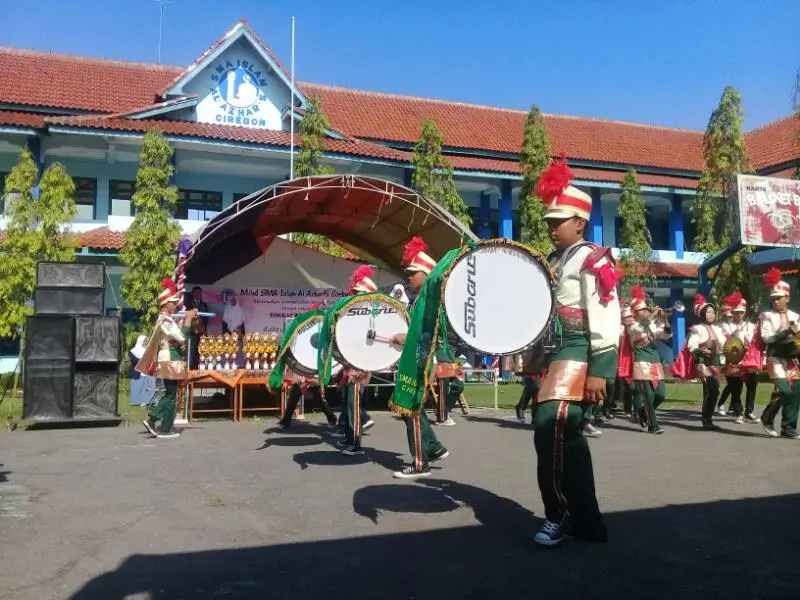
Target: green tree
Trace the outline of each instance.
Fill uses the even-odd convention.
[[[519,197],[520,201],[521,225],[521,241],[546,256],[555,249],[551,242],[544,216],[546,209],[544,204],[534,193],[540,175],[548,165],[552,151],[551,142],[547,132],[542,114],[537,106],[533,106],[526,117],[520,161],[520,168],[523,175],[523,179]]]
[[[61,163],[53,163],[44,171],[39,186],[39,196],[35,204],[35,208],[39,223],[39,246],[37,254],[37,260],[64,262],[75,261],[76,237],[69,232],[64,230],[64,225],[72,221],[78,212],[74,199],[75,191],[75,184]]]
[[[320,101],[316,98],[311,98],[298,128],[301,139],[300,149],[295,161],[293,177],[302,177],[331,174],[335,171],[332,167],[320,164],[324,149],[326,132],[329,128],[329,122],[322,109]]]
[[[322,109],[320,101],[316,98],[311,98],[299,126],[298,131],[301,136],[301,145],[295,163],[293,177],[303,177],[334,174],[334,168],[321,163],[322,155],[324,151],[326,136],[326,132],[329,128],[329,122]],[[335,256],[345,256],[347,252],[324,235],[312,233],[299,232],[292,234],[292,240],[297,243]]]
[[[434,120],[427,120],[422,123],[420,137],[413,150],[412,157],[412,164],[414,169],[412,177],[412,187],[424,197],[434,202],[454,216],[466,225],[470,225],[472,221],[464,201],[458,193],[454,182],[452,165],[442,152],[444,137]]]
[[[744,114],[741,94],[729,85],[723,92],[719,104],[710,117],[703,141],[703,152],[704,166],[697,192],[692,204],[693,222],[696,228],[695,250],[714,254],[729,246],[734,240],[737,228],[735,207],[736,175],[750,170],[742,128]],[[715,274],[714,297],[719,301],[738,288],[752,305],[756,299],[745,258],[749,250],[745,249],[737,253],[720,266]]]
[[[35,254],[39,244],[36,227],[35,200],[33,196],[33,190],[38,177],[38,169],[29,150],[25,147],[22,151],[18,162],[6,178],[3,191],[5,205],[6,231],[0,254],[0,338],[15,338],[19,336],[26,317],[33,312],[29,304],[35,285],[36,275],[36,263]]]
[[[170,183],[174,168],[171,162],[173,151],[169,143],[159,131],[150,131],[145,134],[140,157],[136,181],[136,190],[132,198],[136,213],[135,219],[125,234],[125,243],[120,253],[120,261],[129,268],[122,278],[123,282],[121,292],[128,305],[139,313],[145,326],[152,324],[158,312],[157,297],[161,291],[161,280],[174,272],[176,259],[175,248],[180,236],[180,227],[173,217],[178,195],[176,187]]]
[[[621,219],[621,226],[619,243],[622,250],[620,263],[625,273],[622,284],[628,286],[637,285],[643,287],[652,286],[655,282],[653,270],[651,238],[646,221],[646,210],[645,201],[641,194],[641,189],[637,179],[636,171],[631,168],[624,176],[618,208],[618,213]]]
[[[77,214],[74,199],[75,185],[61,163],[54,163],[46,169],[39,183],[39,194],[35,197],[34,190],[38,176],[38,169],[27,147],[21,153],[19,161],[6,179],[3,193],[5,198],[6,234],[0,254],[0,337],[15,338],[20,334],[26,318],[32,311],[30,304],[36,281],[36,264],[41,261],[71,262],[75,260],[75,239],[64,227]]]

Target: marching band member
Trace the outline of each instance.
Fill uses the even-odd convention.
[[[800,439],[797,431],[798,411],[800,407],[800,363],[795,355],[795,342],[800,334],[800,326],[798,314],[788,310],[790,291],[789,284],[781,280],[780,270],[773,268],[765,275],[764,282],[771,288],[770,294],[773,310],[762,313],[759,319],[759,338],[766,346],[766,362],[767,370],[776,387],[776,391],[771,402],[764,410],[761,417],[761,423],[770,436],[778,437],[773,424],[778,411],[782,410],[781,429],[781,437]]]
[[[320,304],[312,304],[310,310],[297,316],[287,325],[277,353],[276,362],[268,379],[268,388],[277,393],[286,383],[290,386],[283,414],[278,423],[279,427],[285,431],[291,427],[293,415],[301,398],[307,396],[319,401],[327,419],[329,426],[336,426],[336,417],[323,395],[317,378],[307,377],[294,372],[285,365],[285,353],[291,346],[298,328],[308,319],[314,315],[320,315],[324,314]]]
[[[156,377],[163,380],[165,388],[164,394],[148,412],[148,419],[142,422],[149,433],[160,439],[177,438],[180,434],[173,430],[178,390],[181,381],[185,379],[187,374],[186,355],[186,341],[197,312],[194,308],[187,310],[182,320],[176,321],[173,317],[180,299],[173,281],[166,277],[162,282],[163,290],[158,297],[160,310],[155,327],[144,352],[135,369],[144,375],[152,375],[154,370]]]
[[[727,298],[726,298],[721,309],[721,319],[719,325],[726,339],[733,335],[736,328],[733,322],[733,318],[732,307],[727,304]],[[726,377],[726,383],[720,395],[717,406],[716,411],[720,416],[725,416],[729,412],[724,409],[725,404],[731,394],[731,389]],[[731,404],[731,409],[734,407]]]
[[[449,451],[439,441],[432,429],[423,405],[411,414],[402,414],[407,430],[407,435],[412,464],[393,474],[395,478],[406,479],[414,479],[431,475],[430,463],[446,459],[449,455]],[[420,300],[423,295],[422,289],[437,263],[424,251],[429,248],[420,237],[414,237],[405,247],[401,263],[408,275],[409,285],[416,293],[414,302],[411,307],[412,321],[416,310],[422,309]],[[392,343],[401,346],[405,346],[408,336],[412,333],[410,325],[409,334],[397,334],[392,337]],[[399,371],[396,386],[401,385]],[[446,398],[440,398],[439,402],[445,402]],[[426,335],[428,332],[414,332]]]
[[[713,416],[719,395],[719,375],[720,353],[725,340],[719,325],[715,324],[716,318],[715,308],[704,296],[696,294],[694,312],[699,322],[690,328],[685,345],[672,368],[672,372],[677,376],[686,379],[701,378],[703,388],[703,399],[701,417],[703,429],[710,430],[719,429],[713,422]]]
[[[633,319],[633,314],[630,307],[630,301],[621,300],[621,313],[619,351],[619,357],[615,383],[615,393],[621,396],[623,400],[623,410],[626,415],[631,415],[638,418],[636,414],[636,410],[633,406],[632,372],[633,364],[633,351],[627,333],[626,325]]]
[[[754,323],[745,320],[747,304],[740,292],[737,291],[723,300],[732,313],[731,321],[722,327],[727,339],[734,337],[739,339],[746,350],[745,355],[739,363],[735,365],[726,360],[726,381],[731,395],[730,412],[736,415],[735,423],[742,424],[746,420],[750,423],[759,423],[754,413],[757,383],[756,373],[761,369],[762,363],[760,348],[755,347],[752,343],[754,338],[756,327]],[[745,406],[742,405],[742,392],[746,388]],[[720,405],[723,403],[721,398]]]
[[[633,354],[631,374],[634,384],[634,399],[641,421],[650,433],[661,434],[663,430],[658,423],[655,410],[665,399],[664,371],[659,354],[654,342],[658,339],[669,340],[672,336],[671,326],[660,308],[653,312],[648,304],[644,290],[637,285],[631,288],[632,300],[630,309],[632,314],[626,319],[626,332]]]
[[[520,424],[524,424],[525,420],[524,414],[527,408],[529,403],[533,402],[531,410],[532,424],[535,424],[535,415],[536,397],[541,386],[541,382],[543,377],[543,372],[531,374],[520,372],[518,373],[522,376],[523,382],[523,389],[518,403],[515,408],[516,416],[517,420]]]
[[[554,547],[563,541],[568,516],[572,535],[589,541],[607,542],[607,533],[597,502],[590,449],[583,432],[585,407],[602,402],[606,395],[607,380],[615,376],[618,358],[620,304],[615,289],[622,272],[617,270],[610,249],[588,243],[583,239],[592,207],[591,197],[571,185],[572,174],[563,157],[550,165],[540,176],[535,194],[547,205],[546,219],[551,239],[557,250],[548,258],[556,280],[555,293],[558,317],[562,328],[562,348],[549,357],[549,366],[538,395],[534,441],[537,457],[537,478],[545,510],[546,521],[535,537],[535,543]]]

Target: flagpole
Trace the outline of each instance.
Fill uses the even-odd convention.
[[[290,112],[290,141],[291,145],[290,150],[290,180],[294,178],[294,123],[295,117],[294,118],[295,81],[295,16],[292,17],[291,38],[291,89]]]

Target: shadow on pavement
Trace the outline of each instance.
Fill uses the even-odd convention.
[[[708,599],[797,598],[795,554],[800,540],[800,521],[796,517],[799,495],[672,506],[610,514],[605,517],[612,541],[606,546],[570,541],[553,550],[537,550],[531,540],[538,523],[530,513],[512,501],[471,486],[431,478],[422,485],[371,486],[355,492],[354,507],[358,513],[377,521],[380,509],[408,513],[409,527],[460,504],[471,508],[482,525],[437,530],[247,548],[158,555],[132,555],[115,570],[97,577],[71,596],[71,600],[121,600],[134,597],[160,600],[228,598],[312,600],[342,593],[349,599],[471,599],[554,598],[584,600],[588,598]]]

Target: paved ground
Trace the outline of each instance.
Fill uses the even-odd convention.
[[[722,421],[723,433],[701,433],[694,415],[675,411],[664,414],[665,434],[659,437],[642,433],[618,419],[600,439],[591,440],[601,504],[612,538],[608,546],[571,542],[555,550],[536,550],[532,542],[542,511],[535,484],[531,432],[502,414],[477,412],[438,432],[453,454],[429,479],[414,483],[392,481],[390,470],[399,466],[406,450],[404,426],[387,414],[378,414],[366,444],[373,449],[362,461],[338,456],[319,426],[302,424],[289,434],[262,432],[266,423],[194,423],[176,440],[155,441],[141,434],[140,427],[0,433],[0,599],[153,600],[364,598],[376,599],[639,598],[798,598],[797,559],[800,553],[800,484],[797,473],[800,442],[762,437],[759,427]]]

